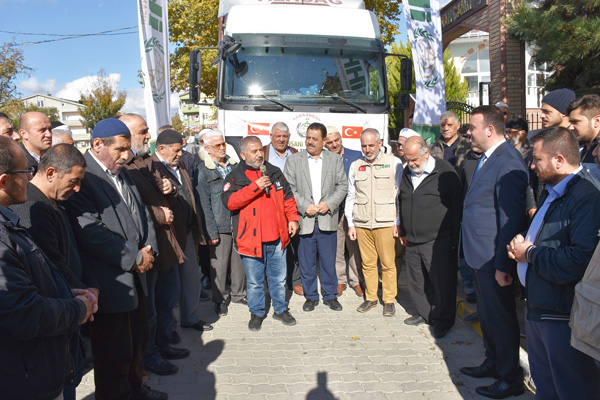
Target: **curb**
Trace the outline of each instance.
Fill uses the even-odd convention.
[[[464,319],[466,316],[476,312],[476,309],[473,309],[466,300],[462,298],[457,296],[457,315],[466,323],[472,326],[477,333],[482,336],[481,326],[479,322],[469,322]],[[529,388],[531,392],[535,393],[535,386],[530,371],[527,352],[521,347],[519,349],[519,354],[520,364],[523,369],[524,375],[524,379],[525,385]]]

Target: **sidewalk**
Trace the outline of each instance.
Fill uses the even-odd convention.
[[[332,311],[320,303],[312,313],[302,312],[303,297],[295,295],[290,299],[290,310],[299,323],[289,328],[269,316],[264,322],[261,332],[250,332],[247,328],[249,313],[246,306],[232,304],[226,317],[218,318],[213,309],[212,302],[203,303],[205,319],[214,324],[215,330],[201,334],[189,329],[179,330],[183,342],[178,346],[190,349],[192,353],[188,359],[173,361],[181,368],[178,374],[164,377],[151,375],[148,383],[152,388],[167,392],[172,400],[187,399],[399,399],[407,400],[418,399],[481,399],[475,392],[475,387],[493,383],[492,379],[474,379],[458,373],[459,367],[479,365],[485,356],[481,337],[472,326],[458,318],[455,326],[446,337],[438,340],[432,338],[426,325],[406,326],[403,321],[408,315],[400,304],[396,303],[396,317],[382,317],[382,306],[378,307],[363,315],[354,310],[363,301],[349,288],[339,299],[344,308],[340,313]],[[93,399],[93,371],[89,371],[78,389],[78,399]],[[398,300],[408,306],[410,302],[406,286],[400,286]],[[527,392],[515,399],[533,399],[533,393]]]

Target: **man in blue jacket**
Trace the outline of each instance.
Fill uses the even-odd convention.
[[[520,234],[513,239],[508,247],[509,256],[519,262],[517,267],[520,281],[526,289],[527,299],[526,325],[528,354],[532,377],[536,385],[536,398],[545,399],[562,398],[595,399],[600,391],[600,373],[591,357],[570,346],[571,329],[568,325],[573,302],[575,285],[581,280],[597,244],[600,225],[600,194],[593,178],[581,167],[578,142],[574,135],[565,128],[553,127],[542,131],[533,138],[533,162],[531,167],[545,187],[536,213],[525,237]]]
[[[34,243],[24,228],[19,225],[19,216],[6,207],[27,201],[27,184],[33,173],[27,167],[28,161],[23,150],[8,137],[0,137],[0,361],[0,384],[3,399],[49,399],[62,398],[64,383],[72,379],[73,361],[68,345],[71,335],[75,333],[79,325],[87,321],[96,307],[97,300],[91,292],[79,289],[71,289],[55,267],[41,250]]]

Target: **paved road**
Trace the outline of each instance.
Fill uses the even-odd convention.
[[[189,329],[180,330],[182,340],[181,347],[189,348],[192,353],[188,359],[174,361],[181,368],[177,375],[163,377],[151,375],[148,383],[153,388],[168,392],[172,400],[195,399],[389,399],[418,400],[429,399],[481,399],[475,392],[475,386],[493,383],[492,379],[477,379],[466,377],[458,372],[459,367],[481,363],[484,351],[481,338],[471,326],[458,319],[456,325],[446,337],[438,340],[433,339],[426,325],[415,327],[405,325],[403,321],[408,315],[403,307],[411,308],[406,288],[401,286],[395,317],[383,317],[381,306],[363,315],[355,311],[361,300],[349,289],[339,298],[345,310],[335,313],[320,303],[314,312],[306,313],[301,310],[304,299],[296,294],[291,298],[290,309],[299,324],[288,328],[270,316],[265,320],[261,332],[250,332],[247,328],[249,313],[246,306],[231,304],[228,316],[217,319],[210,302],[204,303],[206,319],[215,324],[215,330],[201,334]],[[93,400],[93,371],[89,371],[78,389],[78,399]],[[514,399],[533,399],[533,394],[528,392]]]

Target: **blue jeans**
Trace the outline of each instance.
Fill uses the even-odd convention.
[[[470,294],[475,293],[474,285],[473,283],[473,279],[470,268],[465,259],[466,258],[459,258],[459,270],[462,278],[463,288],[465,294]]]
[[[260,317],[265,317],[265,302],[264,279],[266,273],[269,290],[275,313],[279,314],[287,310],[288,304],[285,297],[286,290],[285,287],[287,266],[286,261],[286,249],[281,247],[281,241],[279,240],[262,244],[262,258],[241,255],[247,281],[247,299],[250,312]]]

